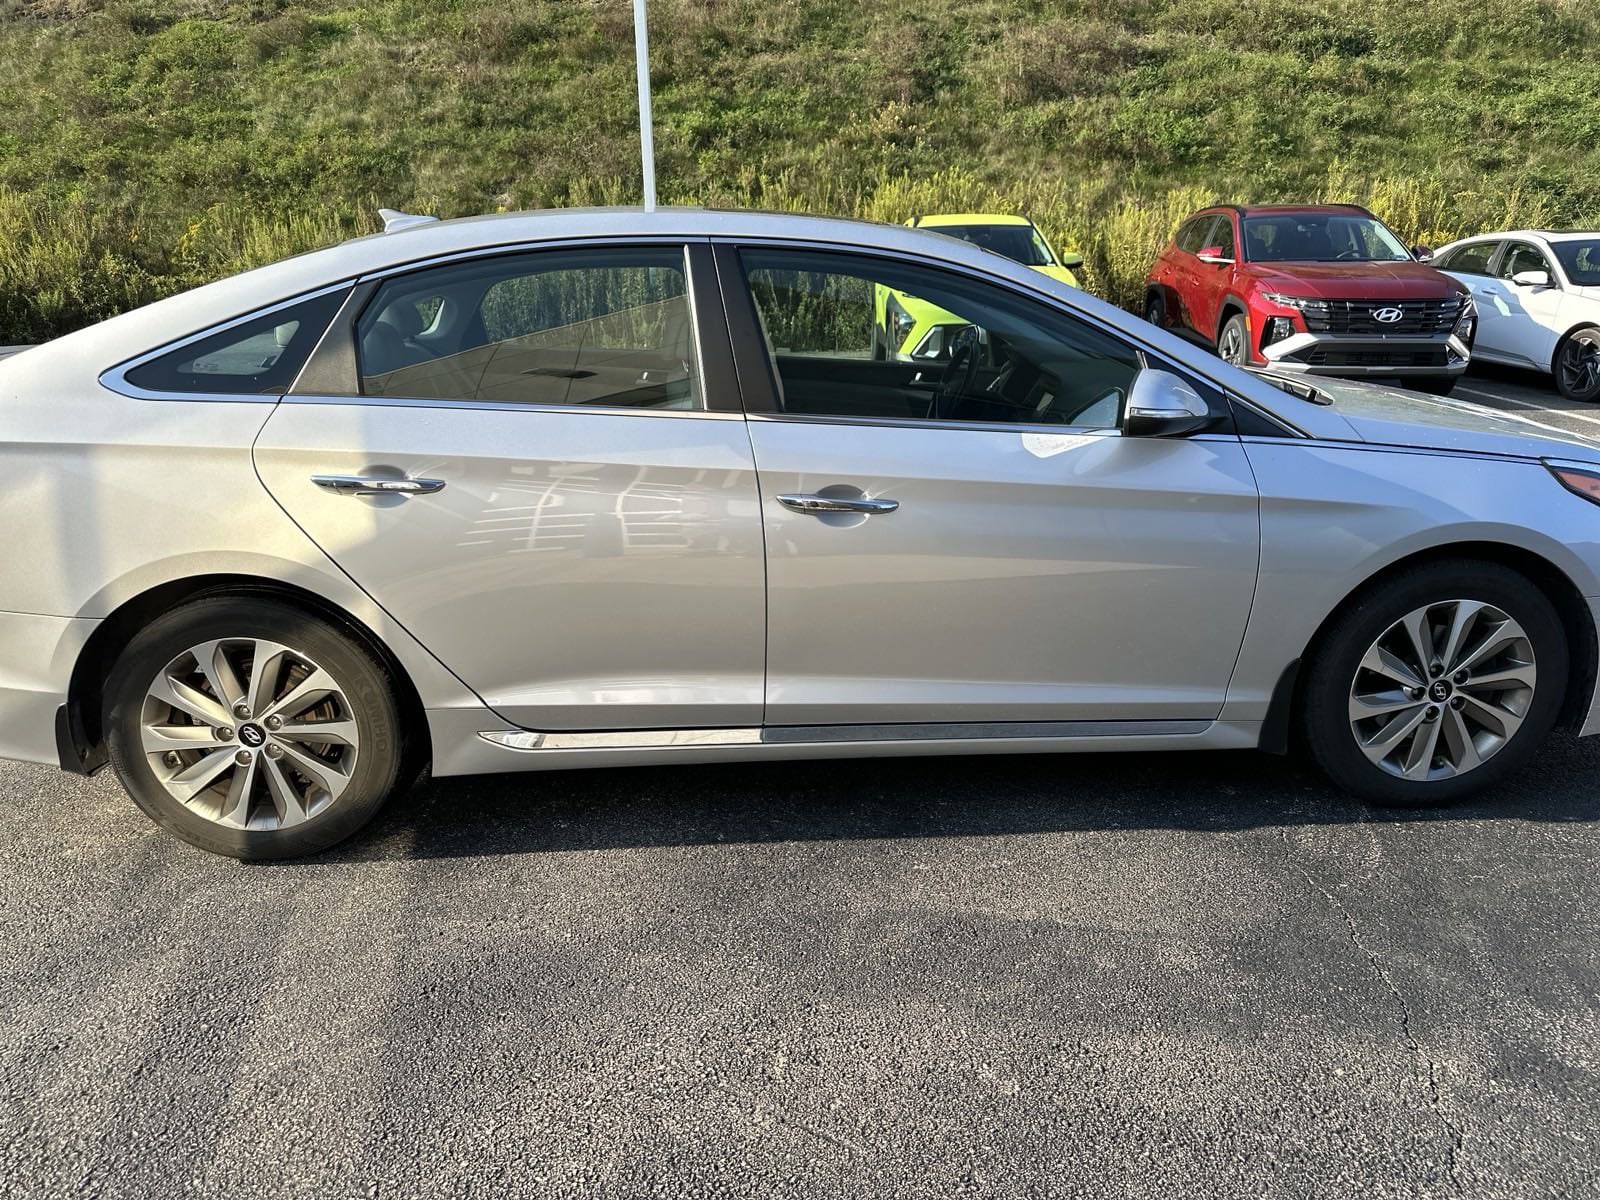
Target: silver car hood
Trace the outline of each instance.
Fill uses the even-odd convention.
[[[1314,385],[1334,400],[1331,409],[1344,418],[1358,439],[1366,443],[1427,450],[1480,453],[1529,458],[1565,458],[1600,463],[1600,440],[1540,422],[1534,412],[1524,416],[1453,398],[1435,396],[1360,382],[1318,378]]]

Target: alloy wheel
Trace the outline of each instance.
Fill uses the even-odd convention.
[[[361,748],[353,709],[338,681],[309,657],[282,644],[255,638],[225,638],[197,644],[174,658],[159,672],[147,691],[140,719],[141,747],[157,780],[172,797],[206,819],[234,829],[275,830],[301,825],[333,804],[348,784]]]
[[[1532,706],[1538,675],[1531,640],[1517,621],[1495,606],[1471,600],[1451,600],[1416,609],[1389,627],[1364,654],[1349,692],[1349,722],[1360,750],[1373,764],[1402,779],[1421,781],[1448,779],[1474,770],[1503,749],[1517,733]]]
[[[1242,364],[1245,358],[1244,337],[1239,327],[1231,321],[1224,329],[1218,348],[1219,356],[1229,363],[1236,365]]]
[[[1567,395],[1579,400],[1593,400],[1600,397],[1600,332],[1585,330],[1573,336],[1563,349],[1557,368],[1562,389]]]

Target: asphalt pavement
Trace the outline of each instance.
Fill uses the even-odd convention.
[[[105,775],[86,782],[35,766],[0,764],[0,1192],[7,1197],[724,1196],[799,1197],[1584,1197],[1600,1192],[1600,943],[1600,743],[1558,740],[1512,788],[1448,813],[1375,813],[1335,793],[1306,766],[1254,754],[974,758],[636,769],[427,782],[392,806],[366,835],[323,859],[248,866],[190,850],[147,823]]]
[[[1455,388],[1453,397],[1509,412],[1527,419],[1591,437],[1600,437],[1600,405],[1566,401],[1556,389],[1551,376],[1533,371],[1475,362]]]

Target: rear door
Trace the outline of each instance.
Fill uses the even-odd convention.
[[[768,725],[1214,719],[1221,707],[1253,595],[1258,555],[1258,497],[1240,442],[1231,433],[1170,440],[1121,437],[1122,405],[1143,359],[1120,339],[1009,289],[909,261],[821,249],[717,248],[760,478],[768,558]],[[891,287],[970,321],[941,359],[909,364],[871,361],[873,288]]]
[[[503,716],[525,727],[551,730],[753,726],[760,722],[764,663],[764,571],[756,478],[706,244],[590,245],[478,257],[395,274],[359,290],[360,313],[331,329],[293,393],[274,411],[255,446],[258,472],[275,499],[341,567]]]
[[[1462,282],[1470,289],[1478,315],[1478,324],[1474,342],[1474,352],[1497,358],[1506,357],[1506,329],[1500,322],[1506,298],[1492,270],[1503,243],[1496,241],[1481,241],[1455,247],[1435,262],[1436,267]]]

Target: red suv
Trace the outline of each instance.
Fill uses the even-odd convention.
[[[1368,210],[1354,205],[1222,207],[1204,210],[1184,221],[1149,273],[1145,315],[1152,322],[1211,346],[1229,362],[1313,374],[1402,378],[1407,385],[1446,395],[1467,367],[1477,316],[1467,287],[1426,265],[1432,254],[1423,247],[1410,249]]]

